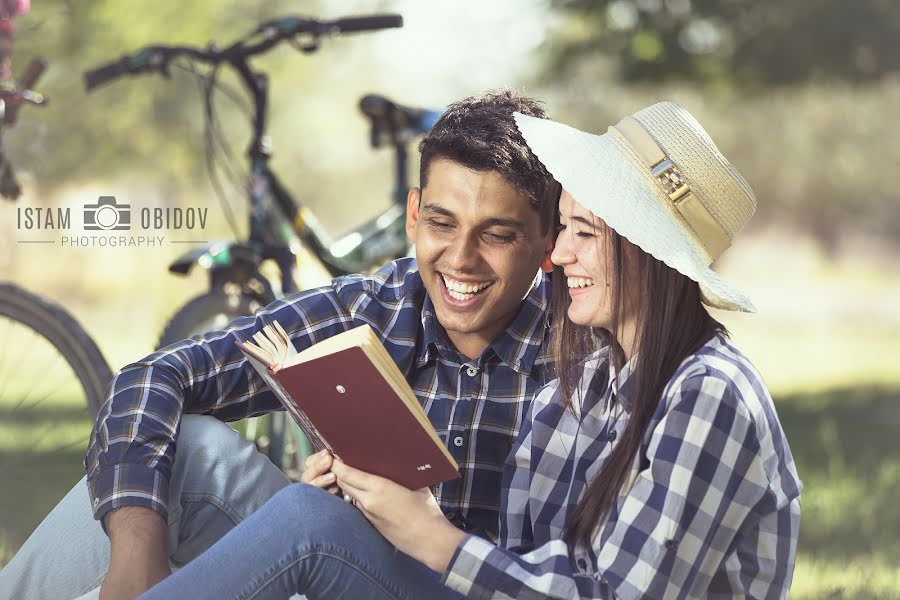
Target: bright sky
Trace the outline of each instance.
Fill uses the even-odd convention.
[[[490,88],[517,85],[534,70],[533,52],[544,39],[549,10],[545,2],[526,2],[514,0],[458,0],[451,2],[426,2],[414,0],[390,0],[386,2],[359,2],[352,11],[343,6],[344,13],[332,13],[328,17],[381,12],[396,12],[404,17],[403,29],[372,36],[372,49],[382,70],[396,75],[396,86],[410,102],[426,104],[442,103]]]

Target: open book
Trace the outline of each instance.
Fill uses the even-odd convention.
[[[367,324],[328,338],[298,353],[280,324],[273,322],[254,335],[252,341],[238,342],[238,346],[274,392],[308,438],[315,452],[325,448],[350,466],[390,479],[411,489],[429,486],[458,476],[458,465],[436,433],[408,383],[376,335]]]

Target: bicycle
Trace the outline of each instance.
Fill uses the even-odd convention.
[[[104,399],[105,387],[112,378],[111,370],[96,344],[76,319],[57,303],[26,290],[12,282],[0,281],[0,433],[0,474],[8,491],[17,490],[4,496],[3,508],[16,516],[18,526],[4,529],[3,534],[24,535],[19,527],[34,518],[43,517],[41,499],[28,492],[28,488],[47,486],[45,479],[68,475],[81,460],[86,439],[81,430],[92,423]],[[47,99],[32,89],[48,65],[44,59],[34,59],[17,83],[9,74],[12,29],[10,18],[20,13],[9,14],[5,5],[0,8],[0,29],[7,39],[0,43],[0,134],[16,124],[20,108],[26,104],[43,106]],[[21,189],[13,167],[0,143],[0,196],[13,203],[20,197]],[[25,538],[8,540],[15,546]]]
[[[286,41],[304,54],[318,51],[321,38],[339,34],[372,31],[403,26],[400,15],[376,15],[323,21],[298,17],[284,17],[263,23],[249,34],[221,50],[212,43],[207,47],[153,45],[85,73],[85,85],[89,91],[123,76],[150,73],[168,75],[170,67],[179,67],[197,76],[203,84],[208,172],[217,189],[213,153],[217,128],[211,93],[221,87],[217,79],[221,65],[232,68],[252,102],[252,136],[247,152],[249,163],[249,237],[246,241],[221,240],[198,247],[175,260],[169,267],[171,273],[186,275],[197,265],[209,272],[209,290],[182,306],[166,325],[160,337],[160,347],[187,338],[192,334],[222,327],[237,316],[246,315],[284,295],[325,282],[316,281],[297,282],[298,254],[306,248],[330,276],[366,271],[409,252],[405,228],[405,204],[408,191],[407,144],[413,137],[429,132],[441,111],[405,107],[380,95],[364,95],[358,106],[370,122],[370,144],[374,149],[389,144],[394,152],[394,188],[392,205],[380,215],[337,240],[332,240],[309,208],[296,201],[269,166],[272,150],[266,131],[268,112],[268,75],[251,67],[248,60]],[[273,415],[267,451],[274,464],[285,468],[285,453],[296,463],[301,457],[282,443],[284,412]],[[265,261],[273,262],[280,277],[273,283],[260,270]],[[209,73],[201,73],[198,64],[208,65]]]

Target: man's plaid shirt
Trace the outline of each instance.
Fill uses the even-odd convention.
[[[574,411],[562,406],[556,381],[538,392],[505,471],[499,545],[468,536],[456,551],[445,578],[445,584],[471,598],[520,599],[555,598],[784,598],[790,586],[799,528],[801,482],[769,394],[753,366],[723,335],[717,335],[682,363],[668,385],[650,423],[629,477],[609,515],[589,545],[570,548],[562,541],[567,516],[575,508],[588,482],[597,477],[628,420],[628,365],[614,378],[604,352],[588,362],[583,375],[581,401]]]
[[[227,328],[168,347],[122,369],[117,374],[94,429],[85,462],[95,518],[100,519],[111,510],[125,506],[142,506],[167,516],[168,488],[182,413],[203,413],[229,421],[280,409],[281,404],[235,346],[275,319],[285,328],[298,350],[366,322],[374,329],[418,397],[437,432],[460,466],[460,478],[437,486],[436,497],[445,514],[460,527],[494,538],[497,532],[502,469],[534,392],[550,379],[550,361],[546,352],[549,281],[539,272],[514,321],[476,360],[470,360],[456,352],[438,321],[413,259],[401,259],[387,265],[371,277],[354,275],[335,279],[331,286],[299,293],[269,306],[254,317],[240,318]]]

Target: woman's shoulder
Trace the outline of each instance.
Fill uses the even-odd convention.
[[[706,385],[715,385],[728,392],[726,396],[745,404],[752,414],[758,414],[761,403],[770,404],[772,399],[761,375],[751,361],[725,334],[719,332],[683,361],[667,386],[667,392]]]

